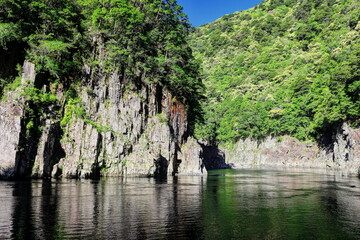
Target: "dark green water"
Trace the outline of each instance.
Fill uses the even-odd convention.
[[[23,182],[0,182],[0,239],[360,239],[360,180],[356,178],[343,177],[339,174],[317,173],[307,171],[243,170],[211,171],[207,177],[191,177],[187,176],[171,177],[164,181],[145,178],[104,179],[99,181],[81,180],[42,181],[38,180]]]

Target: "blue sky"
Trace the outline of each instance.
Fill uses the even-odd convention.
[[[251,8],[261,2],[263,0],[177,0],[178,4],[184,7],[184,11],[189,17],[189,19],[193,26],[197,27],[203,24],[215,21],[217,19],[227,14],[233,13],[237,11],[245,10]]]

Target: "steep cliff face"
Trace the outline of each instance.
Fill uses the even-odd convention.
[[[280,138],[267,138],[264,142],[259,142],[248,139],[237,142],[234,146],[225,148],[227,162],[232,164],[236,167],[255,167],[260,166],[283,167],[305,167],[342,170],[351,174],[356,174],[360,166],[360,129],[351,128],[346,122],[333,134],[333,140],[325,146],[321,144],[313,143],[303,143],[294,138],[287,136]]]
[[[0,175],[5,176],[13,176],[15,171],[15,164],[17,156],[18,150],[18,144],[20,139],[21,125],[21,116],[23,113],[23,109],[17,104],[11,101],[3,101],[0,106],[0,123],[1,135],[0,148],[2,152],[0,155]],[[9,93],[8,97],[12,96]]]
[[[360,129],[351,128],[348,124],[344,123],[341,128],[337,129],[336,137],[333,146],[332,156],[334,164],[340,166],[349,165],[349,167],[356,168],[357,166],[360,170]]]
[[[64,175],[70,177],[77,176],[86,177],[104,175],[108,176],[121,175],[152,175],[156,170],[156,166],[166,168],[168,173],[176,173],[176,155],[182,143],[186,128],[186,116],[182,104],[171,99],[171,95],[159,86],[136,85],[130,82],[122,81],[118,73],[114,73],[108,78],[102,75],[92,75],[81,93],[82,106],[87,114],[84,119],[75,119],[65,127],[65,137],[61,143],[67,156],[59,162],[56,169],[61,169]],[[160,155],[166,158],[166,162],[157,164],[157,159]]]
[[[26,82],[34,83],[35,77],[35,66],[29,62],[25,62],[23,68],[23,73],[21,82],[22,86],[18,87],[12,91],[7,92],[0,103],[0,134],[1,132],[0,145],[1,150],[0,159],[0,176],[7,178],[9,178],[25,174],[29,169],[28,160],[34,148],[30,147],[24,148],[29,144],[30,138],[30,133],[26,128],[25,120],[27,115],[26,110],[27,106],[24,97],[20,94],[27,84]]]
[[[134,175],[139,176],[186,174],[202,174],[206,173],[200,158],[200,151],[182,145],[186,143],[185,138],[187,131],[187,118],[185,106],[175,98],[164,88],[156,84],[133,83],[117,73],[108,74],[86,67],[85,78],[78,88],[78,97],[75,103],[63,102],[63,110],[58,110],[60,117],[55,117],[50,114],[43,116],[37,122],[40,134],[30,133],[26,126],[28,121],[26,108],[21,106],[28,104],[25,98],[13,91],[9,92],[6,100],[1,102],[1,112],[0,131],[5,135],[0,141],[0,145],[4,151],[0,158],[1,176],[6,177],[21,177],[30,175],[36,177],[89,177]],[[33,85],[36,77],[34,65],[26,62],[23,68],[23,81],[28,83],[21,84],[20,88],[25,88]],[[60,85],[56,95],[60,98],[65,95]],[[198,144],[190,139],[192,145],[199,150]],[[34,139],[28,140],[31,135]]]
[[[177,1],[51,1],[47,5],[37,0],[33,5],[23,1],[6,1],[1,2],[0,23],[2,31],[0,46],[0,69],[0,96],[9,96],[0,102],[0,130],[7,139],[0,139],[0,146],[7,149],[0,162],[2,174],[11,177],[33,176],[38,177],[92,177],[120,175],[155,175],[160,176],[178,173],[180,169],[186,172],[186,168],[179,168],[178,156],[201,112],[199,103],[203,87],[198,66],[187,43],[190,26]],[[22,82],[16,77],[24,60]],[[182,157],[182,163],[188,161]]]

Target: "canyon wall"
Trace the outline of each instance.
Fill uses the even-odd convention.
[[[129,81],[116,71],[110,74],[106,74],[90,67],[84,67],[84,79],[78,88],[78,96],[77,101],[73,103],[65,102],[64,97],[65,93],[61,85],[56,87],[56,98],[61,99],[61,104],[47,106],[46,110],[34,117],[29,118],[29,112],[35,111],[38,106],[32,106],[22,93],[27,88],[33,87],[36,80],[35,65],[25,61],[21,84],[15,90],[7,91],[4,98],[0,104],[0,131],[2,135],[0,142],[0,146],[3,152],[0,156],[0,175],[4,178],[29,177],[69,177],[96,178],[102,176],[161,176],[181,174],[205,174],[206,172],[200,157],[201,149],[194,139],[187,138],[187,115],[185,106],[168,91],[157,84],[145,84],[141,81],[137,82]],[[35,127],[33,131],[29,126],[30,119]]]
[[[226,162],[235,168],[249,168],[265,166],[266,167],[305,167],[325,169],[340,170],[346,173],[353,174],[358,174],[360,163],[360,128],[351,128],[347,123],[343,123],[332,136],[332,137],[326,144],[311,142],[302,142],[292,137],[286,136],[274,138],[270,137],[261,142],[256,141],[249,139],[239,141],[232,146],[221,148],[225,152]]]
[[[169,92],[158,84],[146,84],[142,81],[129,81],[116,71],[108,75],[90,67],[84,67],[84,79],[78,87],[78,97],[76,103],[66,102],[64,97],[66,93],[61,85],[56,86],[55,93],[60,102],[48,105],[39,112],[39,106],[29,100],[24,91],[35,86],[38,78],[33,64],[25,60],[20,83],[16,88],[6,91],[0,103],[0,147],[2,151],[0,155],[0,178],[16,178],[31,177],[46,178],[50,177],[93,178],[104,176],[160,176],[186,174],[190,175],[205,174],[207,170],[223,168],[276,167],[305,167],[340,170],[353,174],[359,172],[360,162],[360,129],[354,129],[344,122],[325,143],[301,142],[294,138],[287,136],[273,138],[269,137],[261,142],[248,139],[239,141],[234,145],[220,148],[197,144],[196,140],[186,135],[188,126],[186,107]],[[43,86],[40,91],[46,92],[51,86]]]

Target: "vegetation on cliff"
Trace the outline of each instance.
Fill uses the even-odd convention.
[[[345,120],[358,124],[360,112],[360,83],[359,79],[360,35],[360,6],[358,0],[325,0],[321,1],[267,0],[252,9],[228,15],[214,22],[193,30],[190,37],[191,45],[197,60],[193,58],[191,49],[186,41],[190,28],[187,18],[175,0],[75,0],[0,0],[0,97],[6,87],[17,86],[16,78],[19,72],[18,66],[26,59],[36,64],[38,76],[34,87],[24,92],[28,100],[41,109],[60,101],[54,95],[61,84],[65,103],[71,107],[78,98],[75,87],[82,81],[86,81],[84,66],[105,74],[117,71],[124,83],[131,81],[134,85],[151,84],[161,86],[169,90],[175,97],[186,105],[190,122],[189,129],[194,131],[194,123],[202,118],[201,108],[205,108],[204,123],[197,124],[196,135],[212,144],[231,142],[249,137],[256,139],[262,139],[269,135],[278,136],[289,134],[302,140],[318,138]],[[203,86],[199,77],[198,61],[202,61],[203,77],[207,87],[206,100],[200,107]],[[68,122],[67,115],[63,114],[62,124]]]
[[[189,114],[194,122],[200,117],[200,106],[199,101],[203,87],[199,77],[198,68],[186,39],[190,27],[186,16],[175,0],[75,0],[0,0],[0,61],[5,66],[0,68],[0,97],[5,87],[14,82],[17,74],[16,65],[21,64],[25,58],[36,65],[38,76],[35,84],[36,88],[49,92],[60,84],[64,87],[64,91],[71,90],[73,94],[64,94],[65,97],[77,98],[71,89],[86,78],[83,73],[83,67],[88,66],[105,74],[117,71],[121,74],[121,79],[125,81],[131,81],[137,85],[146,84],[156,84],[169,90],[174,96],[188,107]],[[12,55],[11,62],[6,58]]]
[[[206,95],[209,100],[204,104],[206,124],[197,126],[197,137],[205,139],[210,143],[231,142],[249,137],[256,139],[261,139],[270,135],[277,136],[289,134],[302,140],[319,138],[343,121],[358,122],[360,114],[360,2],[356,0],[267,0],[252,9],[227,15],[216,21],[196,29],[191,33],[191,43],[196,58],[202,61],[204,82],[207,87]]]

